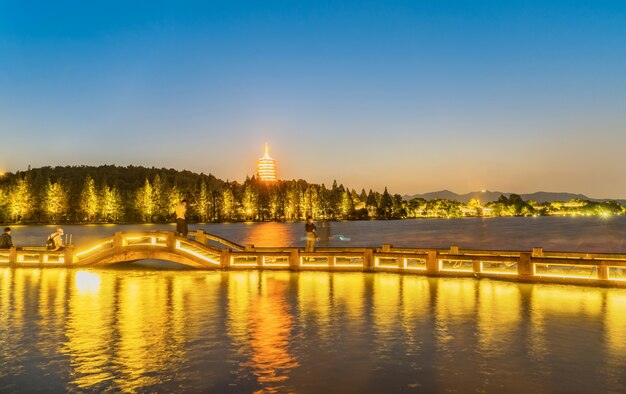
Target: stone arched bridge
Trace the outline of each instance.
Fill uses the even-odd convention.
[[[480,250],[463,250],[453,245],[449,249],[395,248],[388,243],[378,247],[316,248],[314,252],[307,252],[297,247],[255,247],[251,245],[242,246],[217,236],[198,230],[189,234],[193,239],[178,236],[173,232],[118,232],[94,245],[77,249],[71,244],[64,251],[52,252],[40,247],[28,247],[0,250],[0,266],[19,267],[100,267],[114,264],[148,259],[167,260],[198,269],[279,269],[296,271],[305,270],[387,272],[407,273],[434,276],[469,276],[532,282],[549,282],[626,287],[626,254],[570,252],[549,252],[537,247],[530,251]]]

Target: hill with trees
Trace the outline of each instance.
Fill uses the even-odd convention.
[[[184,198],[190,202],[189,219],[196,222],[252,221],[291,221],[304,220],[309,214],[317,220],[390,219],[440,217],[557,215],[620,215],[626,213],[626,208],[617,201],[594,201],[581,199],[547,202],[525,201],[521,195],[501,193],[495,201],[486,202],[474,197],[465,202],[451,197],[426,199],[421,197],[407,199],[398,194],[392,194],[385,188],[383,192],[362,189],[358,192],[334,181],[331,186],[309,183],[304,180],[286,180],[269,183],[262,182],[252,177],[241,183],[221,180],[212,175],[171,169],[105,165],[93,166],[44,167],[22,172],[4,174],[0,179],[0,223],[154,223],[170,221],[175,205]]]

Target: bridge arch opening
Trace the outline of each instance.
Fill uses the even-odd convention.
[[[140,260],[115,262],[107,264],[106,268],[124,270],[161,270],[182,271],[195,270],[196,268],[186,264],[163,259],[138,259]]]

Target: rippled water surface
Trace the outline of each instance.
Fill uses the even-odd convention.
[[[210,272],[186,271],[23,269],[0,268],[0,392],[66,391],[271,392],[393,392],[421,390],[427,392],[511,392],[528,393],[623,392],[626,385],[626,290],[553,285],[530,285],[496,281],[387,274],[304,272]]]
[[[546,250],[558,251],[605,252],[626,253],[626,216],[608,217],[525,217],[503,218],[427,219],[392,221],[330,222],[332,238],[329,246],[379,246],[383,243],[389,243],[399,247],[422,247],[447,248],[454,244],[467,249],[499,249],[530,250],[534,247],[542,247]],[[304,223],[271,223],[195,224],[189,227],[193,230],[198,228],[242,244],[253,244],[257,246],[304,246]],[[174,225],[82,225],[64,227],[66,234],[72,234],[73,243],[79,248],[104,237],[112,236],[116,231],[134,231],[173,230]],[[14,226],[13,237],[16,245],[43,245],[47,236],[54,230],[54,226]]]

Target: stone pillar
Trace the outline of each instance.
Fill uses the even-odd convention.
[[[167,232],[166,241],[166,246],[169,250],[173,250],[172,251],[176,249],[176,232],[172,231],[168,231],[170,232]]]
[[[430,250],[427,252],[427,256],[426,263],[427,273],[430,275],[438,275],[439,273],[438,251],[436,250]]]
[[[364,271],[370,272],[374,270],[374,253],[373,249],[366,249],[364,252],[363,261],[364,267]]]
[[[71,267],[74,261],[74,255],[75,249],[74,245],[67,245],[65,249],[64,263],[66,267]]]
[[[598,270],[598,279],[604,281],[608,281],[609,279],[609,267],[605,261],[601,261],[603,262],[600,262],[597,268]]]
[[[197,229],[195,233],[195,241],[204,245],[205,244],[207,243],[207,238],[206,233],[201,229]]]
[[[533,277],[533,272],[531,258],[531,253],[527,252],[522,252],[520,255],[518,262],[518,278],[521,280],[531,280]]]
[[[230,249],[228,248],[222,248],[221,251],[220,262],[220,266],[223,268],[229,268],[231,264],[230,253]]]
[[[298,271],[300,267],[300,259],[299,250],[297,249],[291,249],[290,252],[289,260],[289,264],[290,270],[294,271]]]
[[[480,259],[476,259],[474,260],[473,261],[473,272],[475,275],[479,275],[481,272],[481,264],[482,266]]]
[[[113,248],[116,249],[121,249],[123,246],[123,233],[121,232],[117,232],[114,234],[113,243]]]
[[[9,266],[11,267],[15,267],[17,264],[17,250],[15,246],[12,246],[9,251]]]

